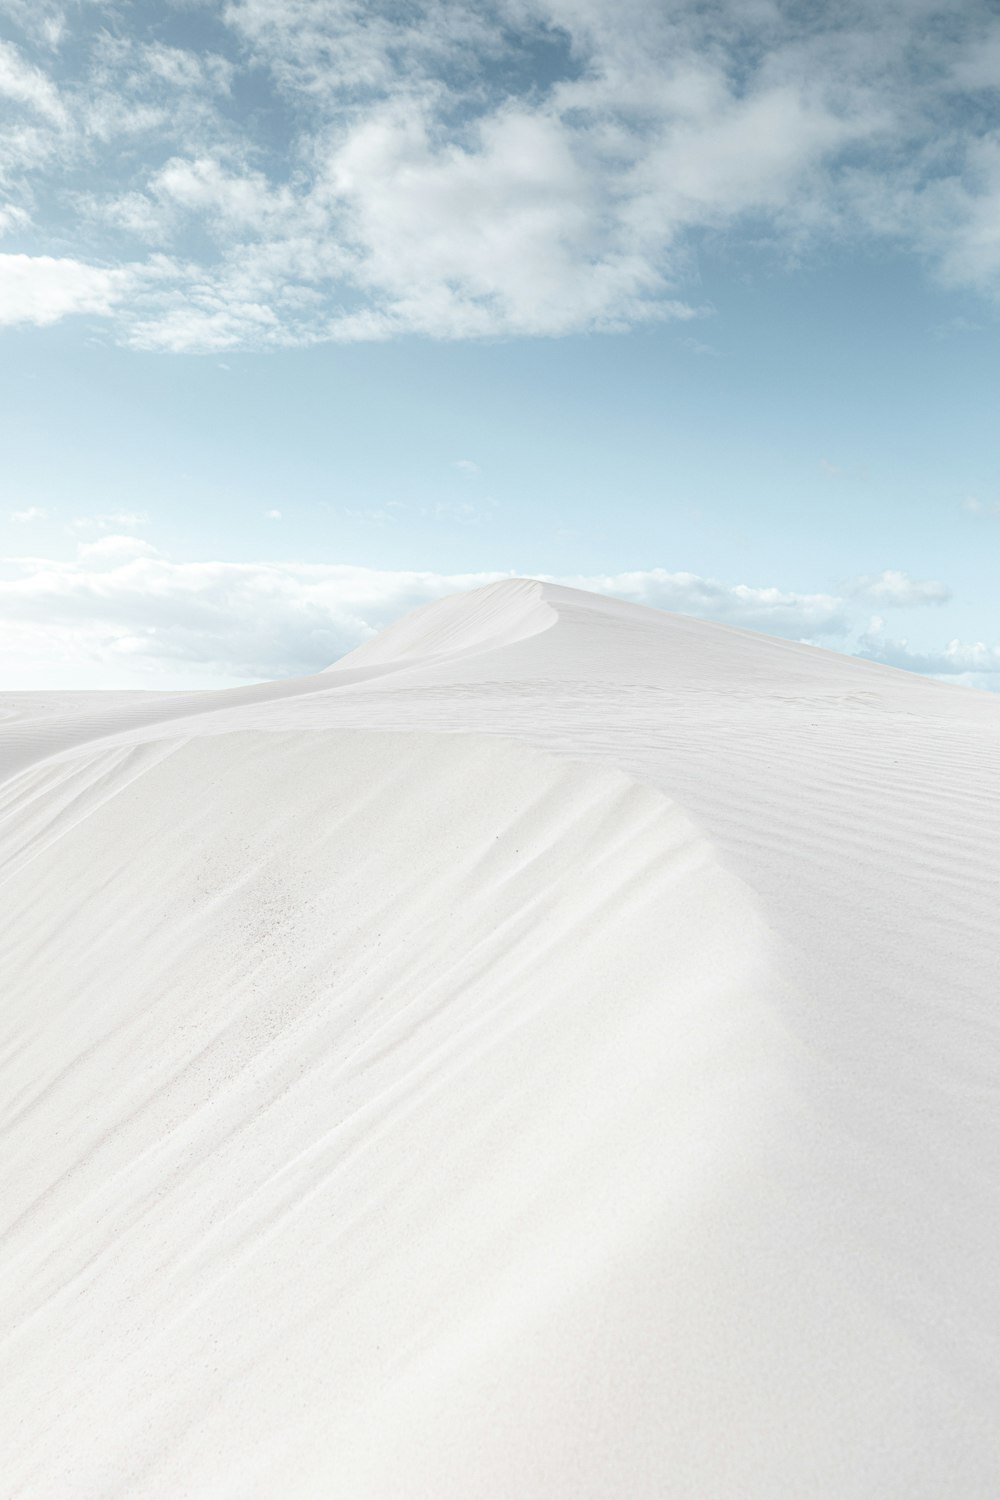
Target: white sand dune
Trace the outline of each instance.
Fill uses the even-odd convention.
[[[317,677],[204,694],[13,694],[0,704],[0,1494],[12,1497],[308,1497],[312,1500],[841,1500],[996,1500],[1000,1485],[1000,701],[791,643],[520,579],[426,607]]]

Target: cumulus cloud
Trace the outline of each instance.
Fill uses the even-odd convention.
[[[850,584],[849,591],[854,598],[878,606],[896,606],[900,607],[944,604],[951,599],[951,590],[939,580],[929,579],[925,580],[913,579],[906,571],[888,569],[878,574],[859,577]]]
[[[635,243],[634,229],[624,226],[603,193],[595,191],[594,170],[574,132],[559,118],[536,109],[510,106],[479,122],[467,143],[440,143],[425,105],[408,102],[361,121],[330,154],[325,164],[324,189],[337,206],[356,256],[353,278],[369,292],[386,331],[415,331],[450,337],[500,333],[557,334],[588,327],[620,327],[649,316],[691,317],[694,309],[666,296],[669,280]]]
[[[866,659],[922,674],[956,680],[968,685],[1000,690],[1000,645],[992,645],[982,642],[964,642],[955,638],[938,650],[924,650],[911,647],[906,639],[892,639],[885,635],[879,620],[859,638],[856,654]]]
[[[217,50],[153,42],[126,10],[86,45],[67,47],[88,6],[1,0],[22,39],[0,45],[0,92],[17,118],[0,136],[0,175],[15,209],[58,237],[59,254],[7,272],[6,322],[52,322],[72,310],[111,319],[125,342],[150,350],[207,350],[388,338],[408,332],[443,338],[561,334],[701,315],[693,269],[703,238],[752,224],[754,246],[799,259],[814,245],[883,239],[922,255],[944,281],[1000,295],[1000,142],[988,106],[1000,25],[989,0],[889,0],[885,5],[801,7],[700,0],[489,0],[464,7],[437,0],[198,0],[213,23]],[[77,62],[55,82],[54,47]]]

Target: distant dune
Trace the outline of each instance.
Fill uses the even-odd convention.
[[[10,694],[0,705],[0,1496],[29,1500],[246,1500],[997,1500],[1000,1478],[1000,699],[830,653],[525,579],[426,606],[316,677],[203,694]]]

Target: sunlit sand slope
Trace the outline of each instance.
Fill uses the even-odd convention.
[[[336,1497],[341,1500],[644,1496],[699,1500],[992,1497],[1000,1484],[1000,1178],[999,703],[800,646],[520,580],[429,607],[319,677],[206,695],[18,695],[3,703],[0,799],[0,1494],[21,1497]]]

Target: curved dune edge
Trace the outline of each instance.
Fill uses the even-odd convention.
[[[172,692],[67,692],[12,695],[0,719],[0,783],[41,762],[99,741],[202,732],[215,717],[251,712],[352,688],[378,685],[382,679],[442,666],[456,666],[531,639],[559,623],[558,598],[582,595],[528,579],[510,579],[460,595],[433,601],[405,617],[318,674],[219,690]]]
[[[426,604],[317,674],[216,691],[11,693],[0,708],[0,786],[34,765],[86,747],[242,729],[311,727],[420,728],[433,732],[453,725],[434,722],[438,707],[431,696],[420,702],[420,689],[481,687],[484,682],[516,684],[519,693],[540,683],[558,700],[568,687],[611,693],[603,712],[619,713],[615,699],[631,687],[735,693],[757,690],[765,703],[777,690],[811,697],[817,690],[881,702],[895,714],[934,705],[933,712],[958,708],[981,720],[986,695],[799,643],[673,614],[537,580],[511,579]],[[455,727],[467,732],[481,729],[533,739],[548,732],[544,717],[524,723],[525,702],[506,701],[501,722],[459,722]],[[395,692],[409,695],[403,724],[383,719],[382,698]],[[570,753],[585,743],[587,724],[571,725]],[[622,727],[630,731],[636,702],[627,696]],[[552,722],[558,749],[561,713]],[[631,768],[619,751],[615,763]]]
[[[396,1434],[420,1413],[427,1365],[472,1408],[450,1461],[462,1493],[507,1494],[549,1420],[522,1410],[540,1358],[569,1373],[577,1487],[604,1469],[586,1436],[613,1419],[627,1429],[645,1395],[615,1348],[664,1313],[662,1286],[645,1282],[641,1261],[656,1249],[698,1278],[692,1231],[719,1215],[736,1179],[763,1170],[769,1134],[781,1127],[790,1047],[771,1003],[781,977],[753,902],[675,807],[624,777],[498,742],[456,736],[238,734],[85,756],[30,773],[0,846],[8,938],[4,946],[3,1200],[13,1222],[2,1242],[5,1343],[3,1409],[20,1434],[4,1460],[12,1495],[326,1493],[386,1448],[381,1409],[393,1402]],[[520,1432],[505,1467],[495,1453],[482,1469],[476,1426],[503,1418]],[[632,1303],[627,1326],[605,1327],[596,1285]],[[45,1007],[39,1007],[35,963],[45,952]],[[608,1358],[596,1390],[586,1373]]]
[[[1000,1457],[1000,1120],[996,1034],[1000,836],[998,699],[795,644],[539,584],[557,620],[506,643],[439,604],[455,627],[444,652],[408,657],[219,694],[38,694],[3,701],[0,743],[0,1207],[0,1300],[16,1331],[1,1346],[0,1428],[13,1433],[0,1470],[19,1496],[455,1497],[880,1500],[994,1500]],[[483,622],[479,590],[462,607]]]
[[[453,595],[425,604],[324,670],[326,674],[343,674],[359,667],[366,669],[381,666],[395,668],[460,659],[524,641],[558,624],[559,612],[554,603],[560,595],[573,593],[530,579],[507,579],[463,594]]]

